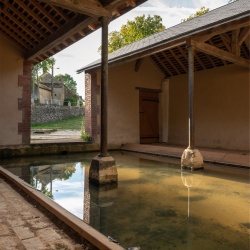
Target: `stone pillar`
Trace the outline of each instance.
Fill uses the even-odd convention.
[[[98,119],[97,119],[100,114],[100,107],[98,106],[97,99],[99,97],[100,93],[100,87],[97,83],[97,74],[96,72],[93,72],[85,74],[85,132],[93,138],[91,139],[95,142],[99,141],[100,127],[98,123]]]
[[[22,89],[22,98],[18,98],[18,109],[23,111],[22,112],[22,122],[18,124],[18,133],[22,135],[22,144],[30,144],[30,139],[31,119],[31,81],[32,79],[31,74],[32,66],[32,62],[26,61],[24,61],[23,66],[23,75],[19,75],[18,80],[18,86],[23,88]]]
[[[107,132],[108,124],[108,113],[108,54],[108,25],[111,17],[102,17],[100,20],[102,27],[102,47],[101,70],[101,130],[100,147],[100,151],[99,155],[92,160],[90,168],[89,177],[90,181],[99,185],[106,184],[114,182],[117,182],[118,178],[117,170],[116,166],[115,161],[108,153],[108,130]]]
[[[203,158],[201,154],[198,149],[195,149],[195,136],[194,115],[194,46],[190,45],[192,46],[188,46],[188,70],[189,92],[189,145],[187,149],[185,149],[182,155],[181,162],[181,166],[185,168],[189,168],[192,170],[205,168],[203,166]]]

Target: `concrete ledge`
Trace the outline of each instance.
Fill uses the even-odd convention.
[[[87,142],[71,142],[67,140],[67,141],[63,142],[53,141],[55,142],[45,143],[39,143],[27,145],[15,145],[1,146],[0,149],[0,159],[17,157],[36,156],[50,155],[61,154],[73,153],[92,152],[99,151],[100,146],[99,145],[99,144]],[[109,148],[111,150],[116,150],[120,149],[120,145],[110,145]]]
[[[114,243],[102,234],[90,226],[85,223],[75,216],[54,202],[22,180],[5,169],[0,166],[0,174],[13,183],[30,196],[36,201],[44,207],[58,218],[91,243],[95,246],[100,249],[107,250],[125,250],[122,247],[115,243]]]
[[[235,167],[250,168],[250,157],[249,152],[245,152],[228,150],[222,150],[210,149],[200,148],[200,151],[203,157],[204,162],[233,166]],[[146,154],[166,157],[170,157],[180,159],[185,148],[181,147],[168,145],[157,145],[137,144],[129,143],[122,146],[121,150]]]

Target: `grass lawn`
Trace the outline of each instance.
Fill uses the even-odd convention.
[[[83,118],[85,117],[81,116],[75,116],[77,117],[72,117],[67,119],[54,122],[50,122],[41,124],[35,124],[31,125],[31,129],[53,129],[70,130],[81,130]]]

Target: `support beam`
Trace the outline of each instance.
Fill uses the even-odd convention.
[[[98,0],[79,1],[69,0],[39,0],[39,1],[48,3],[49,4],[53,5],[66,9],[82,14],[94,17],[103,16],[110,16],[110,11],[106,10],[101,4]]]
[[[188,73],[189,95],[189,144],[188,148],[184,150],[183,155],[182,153],[181,164],[182,168],[187,168],[193,170],[199,169],[203,169],[203,158],[198,149],[195,149],[195,134],[194,113],[194,50],[195,50],[194,46],[190,45],[188,47]]]
[[[107,120],[107,116],[108,96],[108,27],[109,19],[106,17],[102,17],[100,21],[101,21],[102,27],[102,43],[101,64],[101,139],[100,152],[99,156],[104,157],[109,156],[107,146],[107,125],[108,127]]]
[[[189,144],[188,148],[193,149],[194,149],[194,143],[195,145],[194,138],[194,133],[195,129],[194,126],[194,107],[193,103],[194,97],[194,48],[193,46],[189,46],[188,49],[188,74],[189,92]]]
[[[110,19],[109,17],[102,17],[100,20],[102,27],[102,42],[101,65],[101,119],[100,126],[101,124],[100,147],[100,151],[99,155],[92,159],[92,160],[89,172],[89,177],[90,181],[98,185],[105,185],[111,183],[116,183],[118,179],[117,169],[116,167],[115,160],[109,155],[108,150],[108,26]]]
[[[191,45],[195,46],[196,49],[207,54],[220,58],[220,59],[228,61],[240,66],[247,68],[249,68],[250,66],[250,61],[241,57],[228,52],[205,43],[203,43],[193,40],[191,40]]]

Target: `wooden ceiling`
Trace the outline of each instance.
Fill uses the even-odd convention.
[[[182,74],[186,74],[188,71],[188,58],[187,45],[193,45],[195,49],[194,66],[195,71],[199,71],[222,66],[234,63],[235,64],[246,68],[250,68],[250,24],[248,19],[242,21],[239,27],[239,22],[235,22],[224,28],[219,27],[212,32],[210,30],[202,34],[188,37],[182,45],[164,50],[159,50],[161,51],[150,55],[151,59],[160,70],[164,73],[166,77],[169,77]]]
[[[0,32],[8,37],[16,43],[24,50],[24,56],[26,60],[31,60],[35,63],[39,62],[57,53],[86,36],[100,27],[99,18],[103,16],[109,16],[114,19],[142,3],[147,0],[83,0],[79,1],[67,0],[0,0]]]

